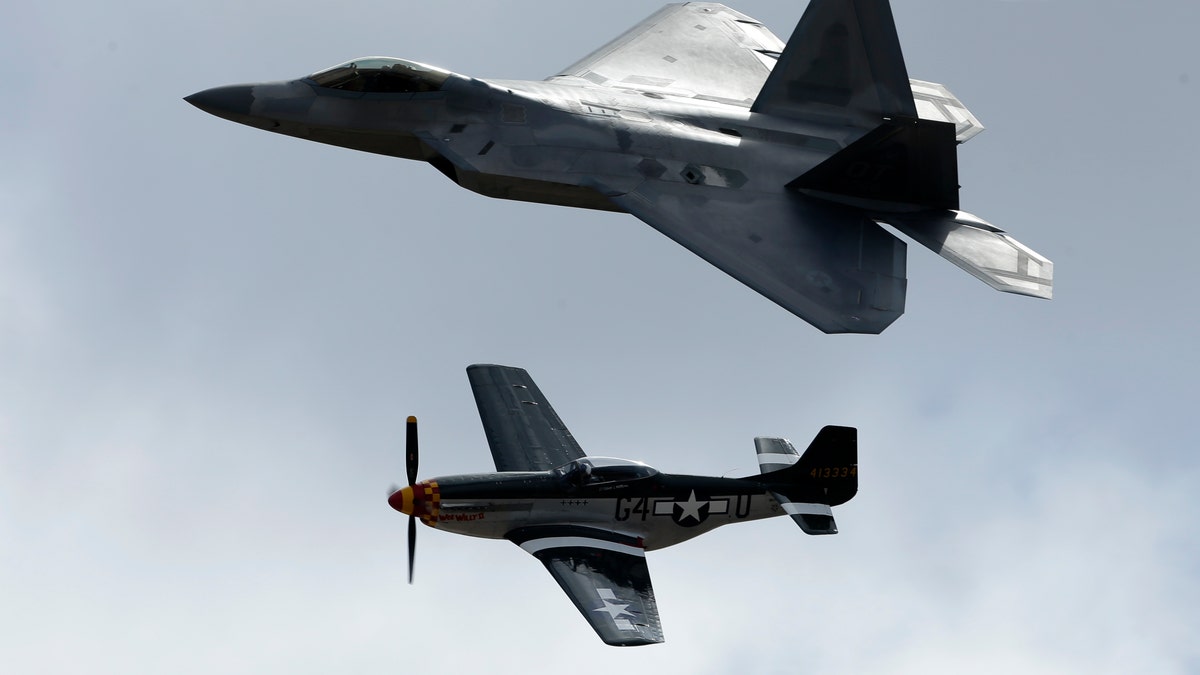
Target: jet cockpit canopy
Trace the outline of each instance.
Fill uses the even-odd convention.
[[[373,93],[417,93],[438,91],[450,74],[448,71],[416,62],[388,57],[362,57],[321,71],[309,76],[318,86],[346,91]]]
[[[572,461],[554,470],[555,474],[564,478],[572,484],[578,486],[617,482],[625,482],[648,478],[659,474],[657,470],[643,463],[625,459],[602,457],[584,457]]]

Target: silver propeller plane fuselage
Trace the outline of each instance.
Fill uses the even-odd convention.
[[[216,116],[278,133],[359,150],[428,162],[463,187],[492,197],[631,213],[718,267],[825,332],[878,333],[903,313],[906,281],[905,244],[878,224],[886,222],[999,290],[1049,298],[1052,290],[1052,263],[976,216],[959,210],[956,147],[983,129],[976,118],[942,85],[908,78],[887,0],[813,0],[786,46],[756,20],[716,3],[671,4],[579,62],[544,81],[482,80],[407,60],[379,57],[357,59],[295,81],[221,87],[191,95],[186,100]]]
[[[394,491],[389,498],[391,507],[410,516],[410,580],[417,518],[430,527],[466,535],[508,540],[540,559],[600,637],[608,644],[629,646],[662,642],[663,636],[644,552],[676,544],[726,524],[789,514],[807,534],[835,534],[837,530],[831,508],[850,500],[857,492],[857,433],[852,427],[825,426],[803,454],[782,438],[755,438],[760,474],[739,479],[665,474],[637,461],[586,456],[527,372],[518,368],[477,364],[467,370],[497,471],[416,481],[416,420],[409,418],[408,486]]]

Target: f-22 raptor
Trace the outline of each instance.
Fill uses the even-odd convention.
[[[393,490],[388,501],[393,508],[408,515],[409,578],[412,582],[417,518],[430,527],[466,535],[512,541],[542,562],[603,641],[611,645],[630,646],[663,642],[663,635],[644,553],[673,545],[725,525],[787,514],[809,535],[835,534],[837,529],[831,509],[856,495],[858,483],[856,428],[826,425],[802,455],[783,438],[755,438],[760,474],[739,479],[664,474],[640,462],[586,455],[525,369],[477,364],[466,369],[498,473],[478,473],[417,481],[418,449],[416,418],[408,417],[406,463],[409,486]]]
[[[985,221],[959,208],[957,146],[983,130],[978,120],[944,85],[909,79],[888,0],[812,0],[786,45],[757,20],[715,2],[669,5],[582,60],[543,81],[483,80],[408,60],[381,57],[359,58],[296,80],[213,88],[185,98],[211,114],[261,129],[333,145],[427,162],[463,187],[491,197],[630,213],[717,267],[826,333],[879,333],[905,311],[906,244],[879,224],[886,223],[999,290],[1044,298],[1052,297],[1053,263]]]

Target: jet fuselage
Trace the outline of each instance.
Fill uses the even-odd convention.
[[[428,162],[463,187],[490,197],[629,213],[779,305],[827,333],[879,333],[903,313],[906,293],[906,245],[882,226],[893,227],[1000,291],[1048,298],[1052,296],[1053,263],[975,215],[960,211],[957,146],[983,129],[979,122],[944,85],[909,78],[887,0],[813,0],[786,46],[757,20],[717,3],[672,4],[558,74],[541,81],[474,79],[416,62],[387,57],[363,57],[293,81],[214,88],[186,97],[189,102],[214,115],[274,132],[353,149]]]
[[[226,119],[282,134],[363,151],[428,162],[465,188],[493,197],[605,210],[620,210],[606,197],[631,191],[646,179],[751,190],[775,190],[822,161],[862,134],[860,129],[834,123],[804,123],[751,113],[747,106],[688,98],[682,102],[655,91],[588,86],[578,78],[558,78],[554,81],[487,81],[448,73],[435,92],[359,92],[321,86],[313,79],[216,88],[188,97],[193,104]]]

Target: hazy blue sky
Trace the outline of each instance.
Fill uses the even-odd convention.
[[[436,669],[445,672],[1194,673],[1200,670],[1200,577],[1196,279],[1200,7],[1195,1],[894,0],[894,11],[911,76],[946,83],[989,129],[959,149],[963,204],[1056,262],[1056,299],[1047,302],[997,293],[916,244],[909,245],[908,312],[881,336],[825,336],[628,216],[491,200],[458,188],[430,167],[276,136],[207,116],[181,97],[218,84],[293,78],[363,54],[403,56],[479,77],[543,79],[652,13],[660,3],[416,2],[47,2],[0,7],[0,669],[25,673],[317,673]],[[403,481],[403,417],[422,418],[423,477],[489,469],[492,464],[462,368],[476,361],[527,367],[588,452],[641,459],[666,471],[735,475],[755,472],[752,437],[784,434],[802,445],[825,423],[860,428],[860,495],[839,510],[837,537],[808,537],[784,518],[727,528],[649,556],[667,644],[626,650],[604,647],[539,563],[515,546],[421,529],[416,586],[405,584],[405,518],[386,507],[387,485]],[[789,37],[805,3],[749,0],[733,6]]]

